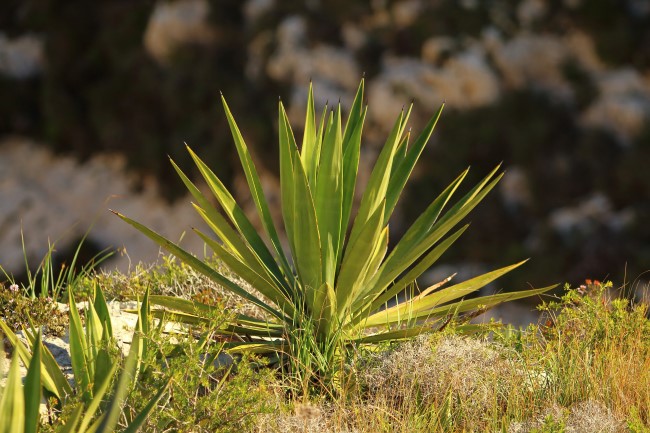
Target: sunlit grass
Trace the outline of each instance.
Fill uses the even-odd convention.
[[[235,359],[235,364],[218,367],[205,360],[219,352],[221,342],[213,341],[206,345],[205,335],[227,323],[228,314],[242,305],[226,295],[227,291],[168,257],[156,267],[136,267],[129,274],[99,273],[79,279],[75,288],[81,293],[94,283],[111,298],[123,299],[142,295],[145,290],[209,302],[221,307],[224,315],[215,315],[211,323],[190,328],[186,334],[169,334],[156,325],[144,336],[153,348],[146,362],[147,370],[126,399],[126,417],[138,411],[167,378],[171,377],[170,395],[162,400],[145,425],[145,431],[205,432],[209,431],[278,432],[560,432],[564,431],[645,432],[650,428],[650,330],[647,303],[618,298],[623,291],[595,282],[576,289],[567,288],[564,297],[551,299],[543,307],[542,321],[522,331],[506,327],[499,331],[462,336],[451,325],[443,332],[405,342],[353,348],[342,370],[340,393],[319,395],[293,392],[281,371],[260,358]],[[53,431],[45,424],[40,431]]]

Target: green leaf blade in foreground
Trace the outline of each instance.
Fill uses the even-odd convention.
[[[118,421],[122,409],[122,405],[129,391],[134,386],[137,375],[137,369],[139,361],[140,346],[142,343],[141,338],[138,334],[134,334],[130,350],[125,361],[123,370],[119,377],[115,391],[101,422],[96,431],[99,433],[108,433],[113,432]]]
[[[363,109],[358,119],[353,122],[352,119],[353,114],[351,114],[346,129],[343,141],[343,194],[342,217],[342,226],[339,244],[340,251],[344,246],[344,241],[351,216],[352,207],[354,199],[360,156],[360,149],[363,126],[367,110]],[[342,257],[341,250],[337,256]],[[353,124],[355,129],[349,130],[348,128],[352,128]],[[350,130],[350,136],[346,136]]]
[[[397,245],[380,270],[377,284],[378,290],[384,290],[396,278],[417,260],[423,254],[439,241],[463,219],[491,191],[501,178],[502,174],[491,180],[489,184],[484,185],[496,171],[496,168],[484,181],[472,190],[441,218],[436,223],[418,230],[414,237],[408,238],[409,231]],[[407,245],[400,245],[403,241]]]
[[[91,374],[89,367],[91,360],[88,359],[89,352],[88,349],[88,343],[84,335],[81,319],[77,310],[72,291],[70,289],[69,294],[69,341],[71,362],[77,388],[82,394],[82,400],[85,402],[90,402],[92,398],[92,387]]]
[[[28,330],[24,331],[33,349],[35,343],[39,345],[42,361],[41,378],[41,382],[44,388],[56,396],[60,400],[62,400],[73,394],[73,391],[68,381],[50,351],[40,342],[36,342],[36,336]],[[28,363],[31,358],[26,349],[14,334],[10,335],[4,327],[4,322],[0,321],[0,327],[11,342],[21,355],[21,359],[24,363]]]
[[[25,422],[25,404],[19,368],[19,356],[17,351],[12,358],[11,364],[8,372],[7,381],[0,398],[0,433],[23,433]]]
[[[40,344],[34,344],[32,354],[32,358],[29,364],[24,386],[24,393],[25,409],[24,414],[25,420],[24,433],[36,433],[38,429],[38,425],[40,417],[39,409],[41,401],[41,355]],[[39,343],[41,342],[41,335],[40,330],[37,332],[36,341]]]

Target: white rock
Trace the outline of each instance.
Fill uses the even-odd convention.
[[[348,49],[353,51],[361,49],[365,45],[367,41],[367,36],[365,32],[354,23],[347,22],[342,25],[341,30],[341,35],[345,45]]]
[[[548,35],[541,36],[523,33],[518,35],[510,40],[503,42],[492,33],[488,33],[486,41],[486,46],[489,50],[504,79],[506,86],[513,88],[531,87],[550,92],[555,95],[567,98],[572,97],[572,91],[570,86],[563,77],[562,68],[569,55],[566,45],[560,37]]]
[[[70,157],[55,156],[48,150],[25,139],[14,137],[0,141],[0,188],[3,192],[0,209],[0,265],[9,272],[18,273],[25,269],[21,241],[21,229],[24,233],[25,251],[31,264],[38,264],[48,249],[48,240],[56,243],[58,249],[77,246],[72,244],[91,228],[89,239],[102,247],[121,248],[126,254],[118,254],[104,265],[105,269],[114,267],[127,272],[132,260],[135,264],[141,261],[151,263],[157,259],[160,249],[156,244],[108,211],[110,207],[145,224],[176,241],[193,226],[209,230],[190,206],[190,198],[184,198],[170,205],[160,198],[155,185],[147,185],[141,193],[135,193],[129,173],[125,169],[125,159],[112,155],[101,154],[82,164]],[[204,245],[200,238],[192,234],[183,238],[182,245],[197,254],[202,254]]]
[[[398,27],[406,27],[412,24],[418,17],[422,9],[422,2],[419,0],[403,0],[393,4],[392,9],[392,13],[394,24]]]
[[[275,0],[247,0],[244,5],[244,15],[246,19],[247,23],[253,23],[257,21],[261,17],[275,6]]]
[[[453,38],[444,36],[438,36],[427,39],[423,44],[421,51],[421,58],[428,63],[435,64],[443,53],[448,52],[455,46],[455,42]]]
[[[24,79],[37,75],[42,71],[44,63],[43,40],[35,35],[29,34],[18,37],[10,40],[4,33],[0,32],[0,73],[16,79]]]
[[[329,82],[342,88],[356,88],[361,76],[355,61],[351,54],[344,49],[324,44],[318,45],[312,49],[306,48],[306,24],[303,18],[292,16],[282,22],[277,31],[277,49],[270,58],[267,67],[268,75],[277,80],[284,80],[300,84],[308,83],[310,79],[314,80],[318,79]]]
[[[561,234],[567,235],[574,231],[578,231],[587,235],[595,224],[601,224],[606,226],[611,230],[616,231],[620,230],[635,220],[635,213],[630,209],[624,209],[618,212],[614,211],[609,198],[601,193],[595,193],[573,207],[566,207],[558,209],[552,212],[549,220],[552,227]]]
[[[266,68],[268,75],[275,80],[288,82],[292,84],[292,94],[287,109],[291,122],[300,125],[304,122],[304,115],[308,89],[310,81],[313,83],[316,108],[321,109],[328,100],[332,108],[340,98],[343,106],[349,106],[361,78],[361,74],[354,58],[350,52],[342,48],[324,44],[318,45],[310,49],[306,47],[306,24],[302,18],[294,16],[286,19],[282,22],[277,31],[277,48],[268,61]]]
[[[581,116],[582,125],[606,129],[616,135],[623,144],[627,144],[641,133],[650,118],[650,87],[636,70],[627,68],[602,72],[597,77],[597,82],[600,92],[600,97]]]
[[[525,171],[521,168],[516,166],[509,167],[499,185],[499,189],[506,205],[510,208],[525,207],[530,205],[531,201],[531,194],[528,180]]]
[[[544,17],[547,11],[547,4],[545,0],[523,0],[517,7],[517,16],[522,26],[527,27],[534,22]]]
[[[380,75],[373,79],[368,86],[368,94],[371,107],[369,114],[374,121],[386,129],[390,128],[400,107],[415,99],[420,107],[428,111],[433,111],[444,101],[451,107],[466,109],[487,105],[496,101],[500,94],[498,78],[488,65],[483,51],[480,47],[474,46],[448,59],[440,68],[414,58],[394,57],[385,57]]]
[[[163,64],[176,49],[183,44],[192,43],[199,43],[203,44],[212,42],[216,34],[207,21],[210,10],[208,0],[176,0],[174,1],[158,1],[147,26],[144,37],[144,45],[148,52],[157,60]]]

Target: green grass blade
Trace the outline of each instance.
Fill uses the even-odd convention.
[[[79,426],[78,432],[85,432],[90,424],[101,404],[104,396],[108,390],[110,385],[117,370],[119,364],[115,362],[107,373],[102,377],[100,381],[98,379],[96,391],[92,400],[88,404],[83,417]]]
[[[295,143],[291,142],[293,135],[285,123],[283,113],[284,109],[282,103],[278,102],[278,109],[279,150],[280,170],[281,208],[285,230],[289,243],[295,266],[295,255],[296,247],[294,242],[295,236],[294,222],[292,218],[294,207],[294,166],[296,162],[294,160],[294,153]]]
[[[277,341],[261,342],[228,342],[224,344],[224,350],[231,354],[262,354],[275,353],[283,351],[286,345],[283,340],[275,340]]]
[[[322,287],[317,292],[315,297],[313,313],[313,317],[316,322],[316,333],[321,335],[324,338],[330,335],[331,328],[337,319],[336,314],[337,309],[335,292],[332,286],[328,283],[324,282]]]
[[[25,422],[25,404],[20,375],[19,366],[19,357],[18,353],[14,353],[8,374],[7,381],[0,400],[0,433],[23,433]]]
[[[537,289],[531,289],[520,291],[495,294],[467,300],[463,300],[455,303],[449,304],[430,310],[429,315],[436,316],[448,315],[452,313],[459,314],[476,310],[486,310],[500,304],[528,297],[541,295],[557,287],[557,284]],[[419,315],[423,314],[420,311]]]
[[[247,337],[278,338],[283,336],[283,330],[270,327],[262,327],[245,324],[234,324],[225,325],[222,329],[215,331],[215,335],[221,336],[225,338],[246,336]],[[152,316],[167,322],[174,322],[192,325],[206,324],[212,321],[209,317],[177,311],[156,309],[152,311]]]
[[[384,258],[385,258],[388,247],[389,232],[388,227],[384,227],[372,252],[366,268],[362,272],[364,276],[361,284],[360,285],[361,289],[356,294],[353,301],[351,311],[355,312],[359,311],[372,300],[376,296],[373,292],[373,287],[369,283],[375,276]]]
[[[88,364],[87,365],[89,375],[91,379],[91,383],[95,383],[96,363],[103,340],[103,327],[94,309],[93,304],[89,302],[88,307],[85,313],[85,320],[86,328],[85,333],[87,353],[86,355]]]
[[[73,391],[70,385],[50,351],[44,346],[42,342],[37,342],[40,348],[42,365],[41,374],[41,381],[44,388],[56,396],[60,401],[71,395]],[[7,337],[15,348],[20,352],[23,363],[28,364],[31,358],[27,350],[12,332],[12,335],[7,334],[7,329],[4,328],[4,322],[0,321],[0,326]],[[36,336],[26,329],[25,334],[29,341],[33,349],[36,343],[37,345]]]
[[[102,433],[108,433],[113,432],[118,421],[122,409],[122,405],[129,391],[133,387],[137,372],[138,361],[140,350],[141,339],[138,334],[134,334],[130,350],[125,362],[123,370],[119,377],[115,391],[103,418],[96,431]]]
[[[77,310],[72,291],[69,291],[69,341],[71,362],[77,388],[82,394],[82,400],[87,403],[91,401],[92,397],[92,385],[89,367],[90,360],[88,358],[89,351],[87,341],[84,334],[81,319]]]
[[[396,330],[388,331],[359,338],[353,341],[358,344],[373,344],[388,341],[397,341],[414,337],[423,334],[434,332],[438,329],[432,324],[430,323],[423,326],[415,326]]]
[[[147,404],[136,416],[133,420],[121,433],[134,433],[138,431],[143,425],[153,409],[157,406],[158,402],[160,401],[167,391],[171,383],[171,377],[162,388],[158,392]]]
[[[296,248],[294,262],[303,287],[320,287],[323,280],[323,275],[321,243],[315,207],[311,191],[308,184],[301,162],[294,167],[294,191],[295,195],[294,202],[293,218],[295,223],[295,235],[294,243]]]
[[[151,239],[163,248],[177,257],[186,264],[198,272],[204,275],[233,293],[251,302],[276,317],[281,318],[281,315],[273,308],[261,300],[252,295],[230,280],[174,243],[143,225],[117,212],[113,211],[112,212]]]
[[[35,344],[33,349],[32,358],[29,364],[24,386],[24,394],[25,410],[24,414],[25,420],[24,433],[37,433],[40,416],[39,410],[41,399],[41,357],[40,344]],[[36,342],[41,343],[41,334],[39,329],[36,336]]]
[[[93,304],[98,317],[104,328],[106,328],[108,332],[108,337],[112,338],[113,335],[112,326],[110,315],[107,303],[102,290],[95,282],[93,282],[94,300]]]
[[[144,337],[141,342],[140,352],[138,358],[138,366],[137,370],[140,375],[144,374],[147,365],[142,361],[148,359],[150,342],[148,337],[151,331],[151,322],[150,315],[151,311],[149,297],[150,299],[150,291],[148,286],[142,300],[138,314],[138,319],[136,328]]]
[[[372,282],[376,285],[378,291],[384,290],[389,284],[410,266],[430,248],[441,239],[473,209],[487,195],[500,179],[500,175],[486,186],[482,182],[471,191],[434,224],[421,226],[415,233],[407,233],[395,248],[384,263],[376,281]],[[417,220],[414,225],[418,224]]]
[[[241,231],[242,237],[228,224],[223,216],[216,210],[212,204],[189,179],[177,165],[170,158],[170,161],[181,179],[198,204],[193,204],[196,210],[201,209],[200,213],[203,218],[224,243],[245,261],[259,261],[263,262],[265,267],[270,270],[278,281],[284,281],[283,275],[269,250],[259,236],[255,236],[257,250],[248,242],[243,230]],[[217,179],[213,172],[212,175],[207,177]],[[251,225],[248,230],[255,232]]]
[[[363,99],[364,95],[365,79],[362,79],[355,96],[346,125],[345,130],[343,134],[344,154],[347,149],[347,147],[356,144],[352,138],[360,123],[363,123],[363,118],[365,115],[365,111],[363,107]]]
[[[194,204],[195,209],[222,241],[226,250],[230,253],[240,262],[244,263],[256,273],[272,283],[273,285],[278,287],[280,291],[285,297],[290,298],[292,292],[287,285],[287,281],[283,277],[275,263],[273,263],[271,269],[263,262],[235,232],[228,224],[222,216],[217,213],[211,217],[207,214],[205,210]]]
[[[194,315],[213,316],[215,312],[222,312],[221,308],[171,296],[155,295],[151,295],[150,300],[151,304]],[[274,323],[241,314],[236,314],[233,319],[236,323],[240,323],[252,326],[282,330],[284,325],[278,323]]]
[[[404,135],[399,145],[396,150],[394,157],[390,175],[391,179],[397,175],[398,169],[402,163],[405,159],[408,151],[408,144],[410,140],[410,135],[411,133],[409,129]],[[390,190],[390,186],[394,180],[389,183],[389,192]],[[387,193],[387,201],[388,199],[388,191]]]
[[[393,260],[394,257],[399,256],[404,252],[412,249],[415,244],[423,239],[426,235],[434,226],[445,207],[468,173],[467,169],[451,183],[433,200],[427,208],[408,229],[395,247],[388,260]]]

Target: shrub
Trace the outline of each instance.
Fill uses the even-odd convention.
[[[410,110],[400,113],[371,173],[355,217],[351,219],[366,108],[362,106],[364,84],[362,80],[346,124],[342,128],[342,109],[324,110],[318,123],[310,88],[302,147],[298,148],[282,102],[279,106],[281,209],[290,255],[283,249],[249,151],[223,97],[222,102],[251,193],[264,229],[264,235],[259,234],[224,185],[193,151],[189,152],[225,214],[221,214],[175,163],[171,162],[196,202],[194,206],[219,239],[194,230],[232,271],[260,293],[252,293],[205,262],[198,259],[145,226],[118,213],[120,217],[196,270],[265,311],[269,319],[264,321],[239,314],[231,325],[221,331],[221,337],[228,340],[225,347],[232,353],[241,352],[272,353],[304,392],[314,383],[329,390],[337,383],[347,348],[352,344],[364,344],[406,338],[443,328],[452,316],[472,315],[505,301],[543,293],[551,288],[508,293],[467,300],[463,298],[523,263],[511,265],[442,289],[447,280],[432,286],[406,301],[389,306],[389,302],[406,290],[460,237],[467,227],[454,228],[489,192],[501,178],[497,167],[447,211],[442,212],[468,172],[462,173],[435,199],[390,252],[388,248],[388,222],[404,187],[438,120],[442,107],[412,144],[406,128]],[[197,312],[197,306],[166,297],[152,297],[152,302],[181,311],[186,317]],[[210,307],[202,304],[198,311],[208,311]]]

